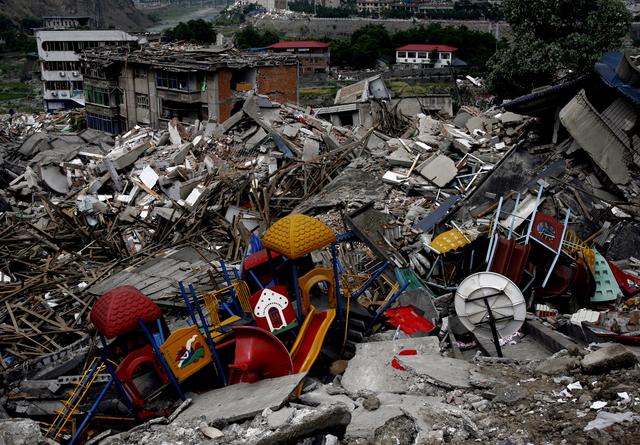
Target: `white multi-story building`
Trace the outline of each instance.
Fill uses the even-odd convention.
[[[123,31],[111,30],[64,30],[62,31],[37,31],[36,36],[39,58],[41,66],[41,76],[43,84],[43,97],[45,110],[50,111],[84,106],[83,80],[80,68],[80,52],[87,49],[111,45],[118,46],[136,42],[138,38]]]
[[[459,49],[447,45],[425,44],[409,44],[396,49],[396,63],[401,64],[426,65],[438,68],[444,67],[452,64],[453,58],[453,54]]]

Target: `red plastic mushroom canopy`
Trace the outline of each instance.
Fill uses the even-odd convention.
[[[111,338],[119,336],[135,330],[138,326],[138,320],[142,320],[146,323],[154,321],[160,318],[162,314],[161,310],[154,302],[133,286],[121,286],[111,290],[98,299],[91,310],[90,319],[98,331],[106,337]]]

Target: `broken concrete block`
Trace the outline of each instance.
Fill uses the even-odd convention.
[[[436,154],[429,158],[417,167],[417,169],[421,176],[430,181],[438,187],[444,187],[458,175],[458,171],[453,160],[444,155]]]
[[[167,126],[171,143],[177,145],[182,144],[182,139],[180,135],[179,131],[177,127],[177,120],[174,122],[173,120],[169,122]]]
[[[140,179],[145,186],[151,189],[155,186],[157,182],[159,177],[155,170],[149,166],[146,166],[142,171],[139,176]]]
[[[20,153],[25,156],[31,157],[37,153],[51,148],[48,139],[47,133],[43,132],[39,132],[33,134],[23,142],[19,150]]]
[[[206,187],[200,184],[195,187],[187,197],[185,201],[185,204],[190,207],[196,206],[200,201],[205,193]]]
[[[390,165],[393,166],[411,167],[414,161],[415,156],[411,155],[408,151],[403,148],[399,148],[393,152],[389,155],[386,158]]]
[[[414,349],[419,354],[430,357],[434,355],[440,356],[439,349],[439,342],[437,337],[423,337],[419,338],[402,339],[395,341],[385,341],[356,344],[356,355],[350,361],[341,381],[344,388],[352,394],[368,394],[372,392],[407,393],[414,390],[413,382],[407,378],[407,374],[393,367],[391,362],[398,351],[405,349]]]
[[[252,384],[241,383],[221,388],[201,394],[193,400],[192,404],[178,416],[178,421],[186,421],[202,417],[209,423],[216,421],[234,422],[252,417],[268,408],[272,409],[281,405],[288,399],[289,395],[306,375],[306,372],[293,375],[263,380]]]
[[[352,412],[356,407],[355,403],[347,396],[343,394],[329,394],[323,385],[313,391],[301,395],[299,398],[303,403],[313,406],[341,404],[345,405]]]
[[[472,148],[474,144],[470,141],[466,139],[461,138],[457,138],[453,140],[453,146],[457,149],[464,153],[467,153],[472,150]]]
[[[171,157],[170,160],[171,165],[177,165],[181,164],[185,161],[186,157],[189,152],[193,147],[192,143],[188,142],[179,146],[179,147],[174,153]]]
[[[418,114],[417,116],[419,120],[418,129],[420,135],[429,135],[434,136],[440,133],[442,124],[438,121],[429,116],[422,114]]]
[[[198,428],[203,435],[210,439],[219,439],[223,437],[224,437],[224,433],[218,429],[210,426],[205,423],[207,422],[201,422]]]
[[[319,142],[311,138],[307,138],[304,143],[302,156],[302,160],[306,162],[307,161],[313,161],[319,156],[320,146]]]
[[[408,179],[405,174],[403,174],[391,171],[388,171],[383,175],[382,180],[383,182],[388,184],[395,185],[400,185],[407,181],[408,181]]]
[[[288,423],[289,423],[295,414],[296,410],[295,408],[288,407],[284,407],[277,411],[273,412],[267,416],[267,423],[270,428],[275,430]]]
[[[28,445],[44,443],[44,440],[38,424],[35,420],[29,419],[12,419],[0,421],[0,443],[4,444],[19,445]]]
[[[560,375],[568,373],[570,370],[578,368],[580,366],[580,362],[579,358],[571,356],[562,356],[560,357],[548,358],[538,365],[536,372],[547,375]]]
[[[428,134],[421,134],[417,137],[418,141],[419,141],[431,147],[436,148],[438,147],[441,141],[436,137],[432,135]]]
[[[299,132],[299,128],[295,126],[291,125],[285,125],[282,131],[284,135],[291,139],[295,138]]]
[[[466,123],[466,127],[469,132],[473,134],[475,130],[479,130],[484,132],[488,130],[485,126],[485,121],[486,120],[481,117],[471,117]]]
[[[520,124],[524,122],[524,117],[521,115],[511,112],[505,112],[500,115],[498,119],[499,119],[502,124],[506,126],[509,125],[516,125]]]
[[[593,374],[602,373],[617,369],[631,367],[635,365],[638,361],[637,357],[630,350],[619,344],[612,344],[590,353],[583,358],[581,364],[585,373]]]
[[[468,113],[462,110],[460,110],[456,115],[453,121],[453,124],[457,127],[461,129],[466,129],[466,125],[468,120],[472,118],[471,114]]]
[[[259,144],[266,138],[267,134],[267,133],[263,128],[259,128],[249,139],[245,141],[245,144],[248,149],[254,148],[255,146]]]
[[[398,356],[398,361],[407,371],[424,379],[430,383],[447,388],[470,388],[470,372],[475,366],[465,360],[443,357],[438,354],[416,354],[418,355]]]
[[[112,159],[115,167],[119,170],[126,168],[135,162],[146,150],[150,145],[150,141],[145,141],[140,143],[132,148],[122,147],[115,149],[107,155],[107,158]]]

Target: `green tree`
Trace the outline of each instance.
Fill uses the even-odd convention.
[[[630,14],[622,0],[504,0],[502,5],[504,17],[510,25],[513,33],[511,40],[502,43],[496,53],[489,62],[490,73],[488,77],[489,85],[495,93],[502,97],[511,97],[528,93],[534,88],[551,83],[567,75],[579,75],[590,71],[595,61],[605,52],[619,46],[622,39],[629,30]]]
[[[202,44],[214,43],[216,39],[216,32],[211,22],[208,22],[201,19],[196,20],[191,20],[187,22],[181,22],[173,28],[166,30],[163,34],[164,38],[169,41],[187,41]]]
[[[249,25],[235,33],[234,38],[237,47],[242,49],[251,48],[260,48],[268,46],[279,41],[281,37],[275,31],[268,29],[261,31],[257,29],[252,25]]]

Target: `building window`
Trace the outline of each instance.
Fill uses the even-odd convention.
[[[418,58],[421,59],[427,59],[428,57],[427,58],[427,53],[425,52],[418,52],[417,55],[418,53]]]
[[[443,60],[450,60],[451,56],[451,53],[440,53],[439,57]]]
[[[147,70],[145,67],[141,67],[137,66],[134,70],[134,74],[135,78],[142,79],[146,79],[147,77]]]
[[[147,95],[140,94],[136,94],[136,105],[138,108],[147,109],[149,108],[149,96]]]
[[[80,63],[76,61],[44,61],[43,66],[44,70],[49,71],[80,71]]]
[[[179,73],[171,72],[161,71],[157,73],[157,88],[164,88],[175,89],[179,90],[188,91],[188,78],[186,73]]]
[[[93,113],[88,112],[86,113],[87,125],[88,127],[94,129],[106,132],[113,134],[117,134],[122,132],[123,128],[122,121],[119,117],[112,118]]]
[[[416,52],[408,52],[407,55],[408,58],[411,59],[415,59],[416,57]]]
[[[107,89],[88,85],[85,89],[85,96],[86,102],[94,104],[99,105],[109,106],[109,93]]]
[[[45,89],[48,90],[69,90],[70,88],[70,83],[67,81],[46,81],[45,84]]]
[[[406,58],[407,56],[406,57],[406,52],[404,51],[399,51],[397,56],[399,58]]]

